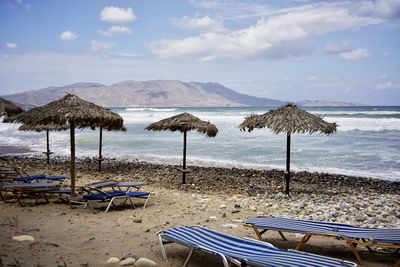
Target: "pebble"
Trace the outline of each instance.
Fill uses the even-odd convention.
[[[140,267],[153,267],[158,265],[154,262],[146,258],[140,258],[135,262],[135,266]]]
[[[107,260],[107,264],[113,264],[121,262],[120,261],[120,259],[116,257],[112,257]]]
[[[124,266],[133,265],[135,264],[135,259],[133,258],[126,258],[124,259],[119,262],[120,266]]]
[[[28,227],[24,229],[23,230],[24,233],[35,232],[39,232],[40,230],[39,228],[35,226],[30,226],[32,227]]]
[[[35,240],[33,236],[27,235],[22,235],[18,236],[13,236],[12,239],[16,241],[33,241]]]

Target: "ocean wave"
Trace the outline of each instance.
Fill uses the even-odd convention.
[[[129,111],[146,111],[163,112],[169,112],[178,110],[178,108],[127,108],[124,110]]]
[[[400,119],[400,113],[396,112],[389,112],[387,113],[333,113],[319,114],[317,113],[318,116],[323,117],[332,117],[337,118],[335,117],[354,118],[364,118],[379,119],[392,118],[396,119]]]

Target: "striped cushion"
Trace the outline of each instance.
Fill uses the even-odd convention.
[[[305,234],[306,233],[314,233],[329,234],[347,237],[351,239],[362,238],[373,240],[378,242],[394,244],[400,244],[400,228],[385,229],[375,228],[366,228],[353,226],[345,224],[306,220],[299,220],[276,217],[268,217],[266,218],[253,218],[247,221],[246,223],[254,226],[259,229],[263,229],[288,232],[299,233]]]
[[[172,241],[183,245],[189,247],[202,250],[213,254],[222,253],[227,259],[244,260],[251,266],[291,267],[320,266],[356,266],[354,263],[303,252],[283,250],[274,247],[268,243],[254,240],[239,238],[202,227],[184,227],[172,228],[161,233],[163,239]]]

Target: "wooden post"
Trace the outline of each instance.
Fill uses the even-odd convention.
[[[287,135],[287,145],[286,162],[286,173],[285,171],[286,188],[285,192],[288,196],[289,195],[289,191],[290,177],[290,156],[291,136],[289,132]]]
[[[70,137],[71,155],[71,159],[70,157],[71,164],[70,168],[71,188],[71,196],[74,197],[75,197],[75,123],[72,121],[69,122],[70,126]]]
[[[99,151],[98,166],[98,171],[101,172],[102,158],[102,133],[103,131],[101,126],[100,129],[100,135],[99,139],[100,137],[99,144]]]
[[[187,135],[187,131],[184,131],[183,149],[183,169],[182,176],[183,174],[182,180],[182,184],[186,184],[186,145]]]
[[[46,154],[47,158],[47,164],[51,163],[49,162],[50,156],[50,152],[51,154],[49,146],[49,130],[46,130],[46,134],[47,146],[47,150]]]

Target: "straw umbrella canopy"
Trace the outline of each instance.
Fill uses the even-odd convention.
[[[10,101],[6,100],[7,99],[0,98],[0,117],[2,116],[6,116],[6,117],[15,115],[23,112],[23,109],[19,107]]]
[[[273,134],[286,133],[287,137],[287,144],[286,167],[285,177],[286,183],[286,194],[289,194],[290,172],[290,146],[291,134],[297,133],[300,134],[307,133],[311,134],[317,132],[329,135],[335,133],[337,125],[334,123],[328,123],[318,116],[309,113],[297,107],[296,105],[289,103],[277,109],[273,110],[261,115],[252,114],[246,118],[239,126],[241,130],[247,131],[251,132],[254,128],[262,128],[266,127],[272,129]]]
[[[67,94],[66,96],[58,100],[49,103],[43,106],[32,109],[21,114],[15,118],[14,122],[22,122],[25,130],[36,130],[35,127],[63,127],[67,124],[70,129],[71,157],[71,166],[70,170],[72,195],[75,195],[75,128],[89,128],[94,129],[98,127],[108,130],[124,130],[122,117],[115,113],[109,110],[96,105],[94,103],[88,102],[72,94]]]
[[[214,137],[217,135],[218,131],[217,127],[209,122],[201,120],[197,117],[185,112],[150,124],[149,126],[145,128],[146,130],[157,131],[163,131],[168,130],[173,132],[178,131],[183,132],[183,168],[181,169],[183,177],[182,178],[182,184],[186,184],[186,174],[188,171],[186,168],[186,148],[187,132],[189,131],[196,130],[198,133],[203,134],[209,137]]]

